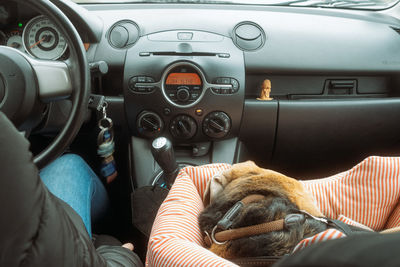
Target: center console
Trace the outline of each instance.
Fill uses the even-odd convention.
[[[202,164],[214,162],[233,162],[243,110],[245,90],[245,73],[243,52],[235,46],[231,39],[224,36],[212,33],[199,31],[168,31],[151,34],[139,39],[134,50],[128,50],[125,63],[123,87],[124,91],[125,111],[132,137],[131,148],[131,154],[135,176],[139,179],[137,186],[148,185],[159,169],[150,152],[150,144],[153,139],[159,136],[163,136],[171,140],[174,146],[177,161],[192,164]]]

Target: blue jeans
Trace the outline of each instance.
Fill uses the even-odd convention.
[[[104,216],[108,208],[109,203],[107,193],[103,185],[97,176],[80,156],[73,154],[65,154],[40,171],[40,177],[51,193],[61,199],[68,204],[79,214],[83,221],[90,236],[91,236],[91,223],[94,223]]]

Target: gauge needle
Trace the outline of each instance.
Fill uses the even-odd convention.
[[[21,45],[19,43],[15,42],[14,41],[11,45],[11,47],[12,47],[17,49],[21,47]]]
[[[45,37],[44,37],[38,41],[32,45],[31,44],[30,49],[34,47],[43,41],[44,41]]]

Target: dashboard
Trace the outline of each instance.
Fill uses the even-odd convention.
[[[220,5],[197,5],[195,10],[189,5],[169,4],[147,5],[100,4],[84,6],[90,13],[101,18],[103,23],[103,35],[93,55],[93,60],[105,60],[114,72],[103,80],[104,91],[111,95],[123,97],[125,113],[130,131],[136,137],[153,138],[161,134],[170,137],[177,143],[188,143],[228,139],[238,136],[254,144],[258,139],[268,150],[268,158],[277,146],[284,146],[288,150],[287,143],[297,142],[288,132],[281,132],[277,125],[286,125],[278,113],[285,114],[284,101],[293,101],[342,100],[364,100],[378,98],[386,98],[395,93],[393,89],[393,75],[399,72],[400,49],[399,21],[393,17],[367,12],[302,8]],[[257,102],[264,79],[272,81],[272,101]],[[289,120],[293,121],[298,114],[290,110]],[[198,84],[188,84],[187,77],[192,77]],[[317,118],[316,124],[324,125],[324,118]],[[298,118],[302,120],[313,118],[313,114],[307,118]],[[318,135],[317,131],[308,135]]]
[[[212,141],[215,149],[225,142],[226,147],[217,149],[221,154],[230,155],[232,159],[210,155],[210,161],[232,162],[253,159],[261,165],[294,175],[325,175],[346,169],[369,155],[396,155],[400,149],[398,138],[400,130],[396,114],[400,112],[399,92],[400,58],[400,22],[397,18],[377,12],[352,10],[291,7],[276,7],[256,5],[165,4],[89,4],[82,6],[92,15],[102,19],[102,34],[98,43],[92,47],[91,61],[105,60],[109,65],[111,72],[102,78],[102,92],[110,97],[123,100],[122,110],[132,138],[150,140],[160,135],[169,137],[176,146],[188,147],[189,151],[200,151],[204,143]],[[271,80],[271,101],[258,101],[264,80]],[[196,93],[195,86],[182,77],[189,76],[201,81],[200,89]],[[178,75],[182,79],[167,79]],[[136,82],[135,78],[146,82]]]

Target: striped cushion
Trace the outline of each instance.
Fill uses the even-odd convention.
[[[385,158],[373,156],[366,159],[356,166],[347,171],[328,178],[308,181],[302,181],[305,187],[314,195],[317,205],[325,216],[336,219],[341,215],[359,223],[369,227],[374,230],[380,230],[385,229],[387,225],[391,227],[399,225],[398,216],[399,209],[397,207],[400,195],[400,158],[388,157]],[[395,216],[390,217],[393,211],[396,211]]]
[[[186,167],[180,171],[172,188],[159,210],[154,223],[149,242],[146,265],[153,266],[237,266],[221,258],[203,247],[202,234],[199,228],[197,218],[203,208],[202,197],[204,193],[208,180],[215,174],[230,167],[228,164],[214,164],[198,167]]]
[[[322,242],[331,239],[335,239],[345,237],[345,235],[341,232],[335,229],[329,229],[325,231],[303,240],[294,248],[293,252],[295,252],[304,248],[314,243]]]
[[[314,197],[317,205],[326,216],[334,219],[338,219],[354,225],[368,227],[375,230],[379,230],[391,227],[400,226],[400,205],[398,205],[400,190],[399,174],[400,158],[369,157],[365,160],[350,170],[327,178],[302,182]],[[212,164],[198,167],[188,167],[181,170],[171,190],[159,210],[153,227],[149,242],[146,262],[146,266],[237,266],[232,263],[215,255],[203,247],[202,234],[199,229],[197,218],[203,208],[202,198],[208,181],[213,175],[230,167],[228,164]],[[300,249],[312,243],[318,242],[333,238],[344,237],[342,233],[330,229],[300,242],[295,250]]]

